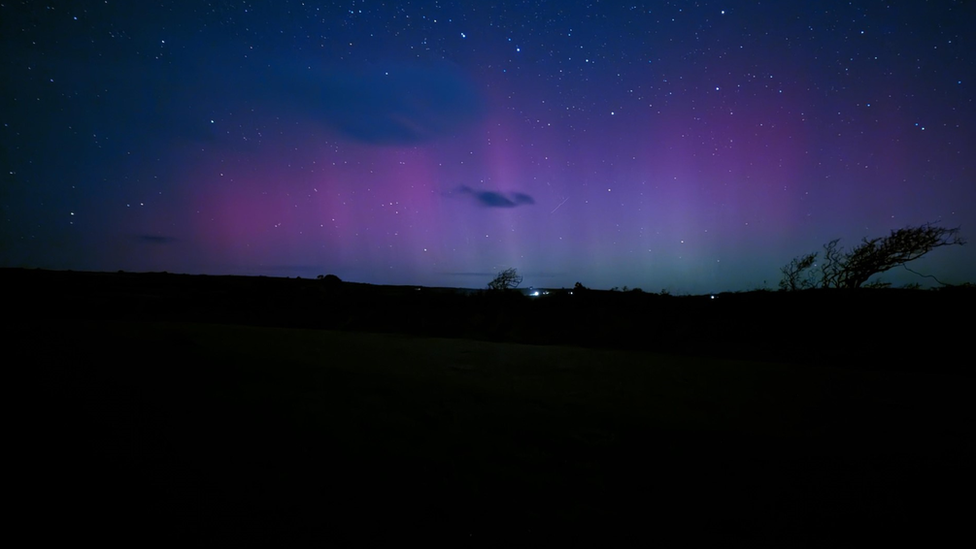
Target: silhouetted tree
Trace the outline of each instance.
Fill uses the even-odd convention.
[[[944,228],[928,222],[922,225],[894,230],[887,236],[866,239],[846,253],[838,245],[840,239],[835,239],[824,245],[823,259],[819,265],[819,280],[811,270],[817,263],[818,252],[795,258],[781,269],[784,276],[780,283],[780,289],[793,290],[813,287],[832,288],[860,288],[873,276],[919,258],[936,248],[952,245],[962,245],[966,243],[959,235],[959,228]]]
[[[784,277],[780,280],[779,287],[784,290],[796,290],[809,288],[813,286],[815,282],[812,275],[808,270],[814,265],[818,254],[815,252],[807,255],[795,258],[788,264],[781,268]]]
[[[504,290],[517,288],[522,281],[522,277],[515,268],[510,268],[498,273],[496,277],[488,284],[488,289],[493,290]]]

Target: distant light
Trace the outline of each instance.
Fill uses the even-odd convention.
[[[714,300],[716,297],[715,295],[711,295],[710,298],[710,299]]]

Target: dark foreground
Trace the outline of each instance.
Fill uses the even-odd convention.
[[[491,545],[541,542],[644,544],[737,543],[861,545],[897,541],[943,542],[968,533],[973,452],[972,376],[945,351],[931,351],[940,367],[855,368],[846,362],[842,336],[832,337],[836,361],[790,364],[723,357],[703,343],[706,352],[660,353],[599,343],[588,348],[495,341],[313,329],[254,322],[230,323],[223,308],[180,311],[153,298],[153,285],[121,285],[131,301],[96,291],[66,291],[62,286],[21,284],[27,305],[10,309],[18,321],[7,333],[12,347],[6,367],[14,382],[13,497],[19,505],[13,520],[36,541],[95,540],[130,545],[152,542],[356,546],[374,542],[419,540],[454,545]],[[274,316],[273,300],[258,292],[253,298],[268,320]],[[810,347],[824,345],[828,334],[810,334]]]

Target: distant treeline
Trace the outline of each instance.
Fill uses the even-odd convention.
[[[8,291],[19,297],[15,306],[8,298],[7,314],[16,322],[82,322],[89,319],[241,324],[259,326],[399,333],[421,336],[454,337],[545,345],[555,344],[626,349],[877,370],[971,372],[966,359],[972,326],[963,320],[976,302],[976,290],[972,286],[948,287],[937,290],[871,289],[786,292],[759,291],[698,296],[672,296],[641,292],[594,291],[579,288],[530,297],[520,291],[457,291],[409,286],[382,286],[343,282],[332,276],[320,280],[259,277],[180,275],[161,273],[103,273],[2,269],[0,275]]]

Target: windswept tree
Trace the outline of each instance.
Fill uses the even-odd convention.
[[[510,268],[498,273],[496,277],[488,284],[488,289],[493,290],[505,290],[517,288],[522,283],[522,277],[515,268]]]
[[[940,247],[966,244],[959,234],[960,228],[945,228],[928,222],[921,225],[894,230],[887,236],[870,239],[864,238],[862,242],[849,251],[844,251],[839,245],[840,239],[835,239],[824,245],[822,260],[818,263],[819,252],[797,257],[781,269],[783,276],[779,285],[783,290],[796,290],[816,287],[827,288],[860,288],[873,276],[915,260]]]
[[[781,268],[783,276],[779,283],[780,289],[793,291],[803,289],[812,288],[816,283],[813,274],[810,269],[814,266],[818,254],[815,252],[807,255],[794,258],[790,263]]]

